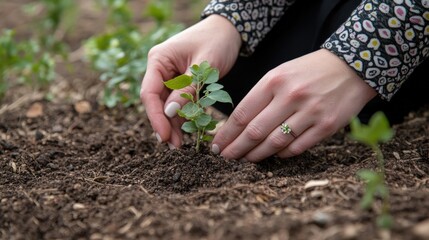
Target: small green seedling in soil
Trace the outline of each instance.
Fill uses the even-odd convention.
[[[188,93],[182,93],[180,96],[190,101],[178,111],[178,115],[188,120],[182,125],[182,130],[188,133],[196,133],[197,136],[195,148],[196,152],[199,152],[201,142],[205,141],[210,142],[213,138],[213,136],[207,134],[207,131],[214,130],[217,123],[210,115],[206,113],[206,108],[217,102],[228,103],[232,104],[232,100],[230,96],[226,91],[222,90],[223,86],[217,82],[219,79],[219,71],[216,69],[211,67],[206,60],[199,65],[190,66],[191,76],[184,74],[163,83],[170,89],[177,90],[190,86],[195,89],[195,95]],[[204,85],[208,86],[203,90]]]
[[[383,112],[376,112],[371,118],[367,126],[361,123],[357,118],[353,119],[350,125],[351,129],[351,137],[356,140],[370,147],[376,154],[378,162],[378,167],[377,171],[363,169],[358,172],[358,176],[366,182],[366,187],[364,195],[361,201],[361,207],[365,209],[370,208],[374,201],[375,196],[379,195],[383,201],[380,215],[377,218],[377,225],[381,228],[389,229],[393,224],[393,220],[390,214],[389,203],[389,190],[385,183],[385,178],[384,157],[379,147],[379,143],[387,142],[392,139],[394,133],[390,126],[386,117]]]

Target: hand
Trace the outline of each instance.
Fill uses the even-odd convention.
[[[300,154],[325,138],[330,136],[343,127],[359,112],[368,101],[376,95],[375,91],[367,84],[342,60],[327,50],[323,49],[285,63],[272,70],[261,79],[238,105],[227,121],[215,136],[212,146],[212,151],[230,159],[241,159],[253,162],[257,162],[275,154],[282,158],[286,158]],[[288,124],[296,137],[291,134],[283,134],[279,126],[284,122]]]
[[[189,74],[188,67],[194,64],[199,64],[206,59],[213,67],[218,68],[221,76],[226,74],[232,67],[238,55],[241,44],[241,39],[239,34],[235,27],[225,18],[217,15],[212,15],[207,18],[153,48],[149,51],[147,70],[142,82],[141,91],[141,99],[145,107],[146,112],[159,142],[168,142],[170,148],[179,147],[182,143],[182,139],[181,124],[183,120],[176,116],[176,111],[187,102],[180,95],[183,91],[192,92],[192,88],[184,89],[172,92],[165,87],[163,82],[186,72]]]

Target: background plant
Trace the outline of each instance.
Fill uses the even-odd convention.
[[[88,40],[85,45],[85,54],[91,65],[95,70],[101,73],[100,78],[102,81],[106,82],[103,94],[102,102],[109,107],[113,107],[119,104],[129,106],[140,102],[139,96],[141,79],[146,71],[147,63],[147,55],[150,49],[157,44],[165,40],[183,29],[183,24],[172,23],[172,0],[164,0],[150,1],[144,14],[147,17],[155,20],[155,25],[144,34],[132,20],[134,17],[130,8],[125,0],[101,0],[100,3],[103,8],[107,9],[108,15],[108,27],[105,32]]]
[[[373,205],[375,197],[378,195],[382,198],[382,207],[380,215],[377,218],[377,225],[382,228],[390,228],[393,224],[393,220],[390,214],[389,197],[389,191],[385,181],[385,176],[384,157],[379,146],[379,143],[387,142],[393,138],[394,134],[384,113],[380,112],[376,112],[371,118],[368,125],[361,124],[358,118],[354,118],[350,124],[351,130],[351,137],[356,140],[370,147],[376,154],[378,162],[378,168],[376,171],[364,169],[358,172],[358,176],[366,182],[366,186],[364,195],[361,201],[361,208],[368,209]]]
[[[62,55],[65,59],[69,50],[68,45],[63,40],[64,36],[73,29],[78,14],[78,10],[75,0],[41,0],[34,3],[25,4],[24,9],[28,14],[36,19],[35,26],[36,31],[34,33],[33,39],[35,39],[43,50],[49,52]]]
[[[0,68],[0,99],[2,98],[7,90],[14,82],[26,84],[35,88],[42,88],[47,86],[54,78],[54,61],[50,53],[42,52],[39,44],[35,40],[19,41],[15,38],[13,30],[4,30],[0,36],[0,57],[1,61]]]
[[[55,74],[55,55],[59,54],[66,58],[68,49],[66,44],[62,40],[63,36],[71,27],[75,20],[76,15],[76,3],[72,0],[41,0],[35,3],[26,4],[23,9],[31,16],[37,18],[35,22],[35,31],[26,39],[20,40],[16,38],[14,29],[4,29],[0,36],[0,57],[1,61],[0,68],[0,100],[9,88],[15,84],[25,84],[37,90],[45,88],[54,80]]]
[[[206,109],[217,102],[230,103],[232,104],[232,100],[230,96],[226,91],[222,90],[223,86],[217,82],[219,79],[219,71],[216,69],[211,67],[206,60],[199,65],[190,66],[191,76],[184,74],[163,83],[172,90],[178,90],[186,87],[191,86],[195,89],[195,95],[188,93],[182,93],[180,96],[190,101],[178,111],[178,115],[188,120],[182,125],[182,130],[188,133],[197,133],[196,142],[195,146],[196,152],[199,152],[201,142],[206,141],[208,142],[212,140],[212,136],[207,134],[207,131],[214,130],[217,123],[210,115],[206,113]],[[207,85],[204,90],[205,85]]]

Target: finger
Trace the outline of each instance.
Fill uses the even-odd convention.
[[[169,138],[168,144],[170,149],[180,148],[183,143],[182,141],[183,137],[183,133],[182,132],[181,127],[184,121],[184,119],[179,117],[176,117],[170,120],[172,126],[172,130],[170,140]]]
[[[246,127],[251,120],[255,118],[273,99],[273,94],[266,94],[272,92],[265,89],[267,88],[263,86],[258,87],[258,83],[243,99],[237,106],[228,119],[225,124],[221,127],[213,140],[212,151],[216,154],[222,152],[222,150],[237,138]],[[235,156],[239,154],[230,154]]]
[[[315,124],[310,127],[304,132],[296,139],[292,142],[284,149],[276,154],[281,158],[287,158],[299,155],[308,149],[312,147],[318,143],[322,140],[328,137],[333,135],[337,130],[330,126],[335,126],[333,125],[326,125],[323,127],[317,126],[320,124]]]
[[[291,107],[288,107],[288,102],[281,100],[276,100],[276,97],[269,105],[248,124],[242,133],[230,144],[222,151],[222,155],[226,158],[231,159],[239,159],[246,155],[256,147],[266,140],[267,137],[280,126],[281,123],[295,112],[295,108]],[[280,150],[272,152],[272,154]]]
[[[262,160],[284,149],[302,136],[300,135],[305,132],[308,128],[312,126],[312,120],[305,115],[301,112],[297,112],[299,113],[294,114],[281,123],[286,123],[291,130],[291,133],[283,133],[281,127],[282,124],[278,124],[277,126],[271,133],[262,143],[257,146],[244,156],[244,160],[252,162],[257,162]]]
[[[171,130],[171,125],[169,121],[165,115],[163,110],[164,108],[165,100],[169,94],[169,92],[163,83],[163,78],[161,73],[156,67],[152,66],[148,63],[147,71],[142,82],[141,93],[140,92],[141,99],[145,107],[145,110],[150,122],[152,127],[157,134],[158,140],[162,142],[166,141],[170,138]]]
[[[184,93],[188,93],[194,96],[195,94],[195,90],[191,85],[187,87],[179,90],[175,90],[171,92],[166,100],[165,106],[164,108],[164,112],[167,117],[172,118],[176,116],[177,114],[177,110],[181,109],[189,100],[186,99],[181,96],[180,95]]]

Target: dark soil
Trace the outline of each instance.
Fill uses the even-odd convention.
[[[259,164],[229,161],[213,155],[206,149],[197,154],[189,144],[180,150],[169,150],[167,146],[157,143],[142,107],[107,109],[97,104],[95,91],[99,88],[97,76],[84,68],[78,72],[63,71],[63,77],[71,80],[57,91],[67,91],[63,97],[51,103],[40,99],[24,101],[17,109],[11,107],[0,116],[0,239],[296,239],[428,239],[429,233],[429,106],[411,114],[404,123],[394,126],[396,134],[392,141],[381,146],[386,160],[387,181],[390,191],[391,212],[396,225],[389,231],[382,231],[376,227],[375,220],[381,208],[381,202],[378,198],[372,210],[363,210],[358,206],[364,191],[364,184],[355,176],[359,169],[375,169],[377,165],[376,157],[368,148],[349,139],[346,132],[340,132],[300,156],[286,160],[269,159]],[[79,113],[74,104],[83,99],[92,104],[89,113]],[[27,117],[27,112],[34,103],[42,104],[42,114],[37,117]],[[305,184],[311,180],[329,180],[319,186],[304,188]],[[0,108],[12,105],[17,97],[11,93]]]

